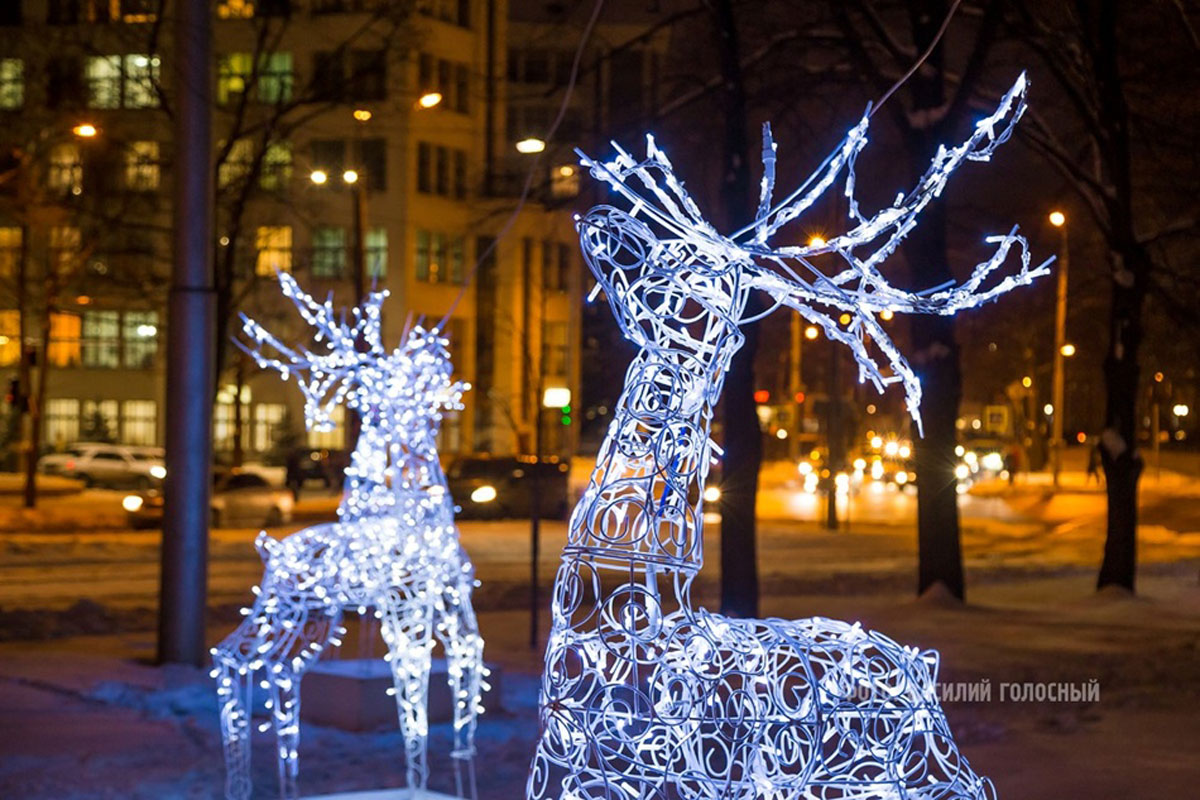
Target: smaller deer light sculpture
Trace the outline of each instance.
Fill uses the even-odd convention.
[[[243,331],[252,343],[247,349],[261,367],[296,377],[305,396],[308,425],[328,429],[333,408],[343,404],[360,417],[361,429],[347,474],[349,489],[339,508],[339,522],[311,527],[277,541],[261,532],[256,542],[266,568],[244,622],[213,651],[227,766],[226,797],[241,800],[251,795],[249,729],[253,681],[259,676],[277,738],[281,798],[296,797],[301,677],[328,646],[339,646],[345,609],[372,610],[387,644],[407,762],[407,784],[420,790],[426,785],[427,689],[434,636],[443,643],[454,704],[454,757],[467,760],[473,753],[473,738],[484,672],[481,640],[471,602],[474,570],[459,542],[452,501],[438,458],[436,439],[443,409],[461,408],[462,383],[453,381],[446,339],[436,330],[410,329],[403,344],[389,354],[381,344],[380,311],[386,293],[373,293],[348,321],[334,313],[331,302],[317,303],[286,274],[279,275],[283,291],[316,332],[314,349],[288,348],[256,322],[243,316]]]
[[[936,696],[937,653],[909,648],[857,625],[826,619],[731,619],[693,607],[689,590],[702,565],[703,490],[708,466],[719,451],[708,435],[729,361],[741,345],[748,295],[757,290],[794,309],[853,352],[861,375],[880,388],[898,381],[919,424],[920,382],[876,318],[882,312],[948,314],[980,304],[1045,272],[1045,265],[1031,269],[1025,241],[1014,233],[990,239],[998,248],[962,285],[917,294],[892,287],[878,271],[955,169],[966,160],[984,160],[1009,136],[1024,107],[1024,76],[960,147],[940,150],[916,187],[875,216],[863,216],[854,195],[854,160],[866,142],[866,116],[820,170],[782,203],[772,208],[775,148],[768,128],[764,132],[764,176],[757,220],[750,228],[725,237],[708,224],[651,138],[643,162],[620,150],[614,162],[581,161],[631,204],[628,211],[601,205],[578,222],[583,253],[627,338],[638,346],[587,491],[575,509],[556,582],[541,697],[541,732],[526,792],[529,800],[982,800],[995,796],[990,781],[976,775],[958,751]],[[769,239],[813,205],[844,170],[851,229],[817,246],[770,246]],[[1015,248],[1021,268],[1005,278],[995,274]],[[812,261],[822,254],[845,265],[826,275]]]

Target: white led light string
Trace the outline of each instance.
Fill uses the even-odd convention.
[[[444,409],[462,409],[463,384],[453,380],[447,341],[437,329],[410,328],[400,346],[388,353],[381,340],[381,307],[387,292],[374,292],[347,319],[334,311],[331,300],[316,302],[287,274],[279,275],[281,288],[313,330],[312,348],[289,348],[254,320],[243,316],[243,331],[250,343],[245,348],[260,368],[277,370],[286,379],[295,378],[304,396],[307,425],[314,429],[329,430],[334,407],[344,406],[361,418],[361,430],[346,473],[348,488],[338,509],[339,522],[309,527],[278,541],[261,532],[255,541],[264,562],[264,576],[242,624],[212,651],[227,764],[226,798],[249,799],[251,698],[256,677],[267,694],[270,720],[262,729],[275,727],[281,798],[297,797],[300,680],[326,650],[341,645],[343,613],[372,614],[387,645],[400,724],[404,736],[408,785],[421,790],[427,784],[427,690],[434,639],[443,644],[454,707],[454,755],[460,795],[463,778],[456,765],[473,757],[475,728],[484,682],[483,647],[471,601],[475,570],[459,543],[452,500],[438,458],[436,440]],[[469,793],[474,793],[473,771],[469,770]]]
[[[710,463],[721,453],[708,436],[728,365],[741,344],[749,292],[766,291],[776,308],[787,305],[851,350],[864,382],[902,385],[910,413],[919,425],[920,381],[877,318],[882,311],[948,315],[980,305],[1047,272],[1047,263],[1032,268],[1025,240],[1014,231],[985,239],[995,250],[961,285],[910,293],[892,286],[879,270],[961,163],[987,159],[1008,136],[1024,110],[1024,75],[960,146],[940,150],[916,187],[876,214],[864,215],[854,195],[854,160],[866,144],[869,116],[863,118],[820,169],[782,202],[773,206],[775,143],[764,131],[764,177],[756,222],[729,238],[717,232],[683,188],[666,156],[648,136],[646,159],[639,161],[623,150],[605,163],[580,155],[584,166],[628,203],[628,210],[600,205],[578,221],[583,254],[626,337],[638,347],[586,492],[574,510],[555,587],[541,698],[541,729],[527,790],[529,800],[879,800],[886,798],[991,800],[995,789],[959,754],[936,694],[937,653],[910,648],[855,624],[820,618],[793,620],[729,619],[693,606],[690,585],[702,566],[703,487]],[[848,197],[849,230],[818,247],[771,246],[770,239],[802,216],[841,179]],[[818,266],[835,258],[843,265],[830,275]]]

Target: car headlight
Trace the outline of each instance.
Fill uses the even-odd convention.
[[[143,498],[138,495],[128,495],[122,499],[122,507],[128,512],[133,513],[139,511],[142,507],[144,503]]]
[[[894,479],[897,484],[902,485],[906,484],[909,480],[909,474],[905,471],[902,470],[895,473]]]
[[[160,465],[154,465],[149,468],[149,474],[154,478],[161,480],[165,478],[166,474],[166,468]]]
[[[487,503],[495,500],[497,496],[497,491],[492,485],[484,485],[473,490],[470,496],[471,501],[477,503]]]
[[[717,502],[721,496],[721,491],[719,487],[713,486],[709,486],[704,489],[703,497],[706,502]]]
[[[970,468],[965,464],[959,463],[955,469],[955,476],[959,481],[965,480],[970,476]]]
[[[994,472],[1000,472],[1004,467],[1004,462],[1003,457],[1000,453],[992,451],[986,454],[981,460],[983,467]]]

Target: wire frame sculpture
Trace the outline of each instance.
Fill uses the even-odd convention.
[[[974,773],[957,749],[936,694],[938,655],[902,645],[856,624],[822,619],[729,619],[693,606],[689,590],[702,565],[703,490],[709,465],[721,451],[710,438],[710,425],[730,360],[742,343],[748,295],[757,290],[800,313],[854,353],[862,380],[904,386],[909,409],[919,424],[920,382],[876,318],[881,312],[950,314],[985,302],[1046,272],[1047,263],[1032,269],[1026,243],[1016,232],[987,239],[997,247],[965,283],[913,294],[889,285],[879,269],[962,162],[987,159],[1010,134],[1024,108],[1024,75],[960,146],[940,150],[916,187],[878,214],[864,215],[855,198],[854,160],[866,142],[866,116],[812,178],[774,206],[775,144],[764,128],[762,197],[754,224],[730,236],[719,234],[704,218],[652,137],[640,162],[622,150],[608,163],[581,156],[583,165],[629,203],[628,211],[600,205],[578,221],[583,254],[626,337],[638,346],[587,490],[574,510],[555,589],[540,703],[541,731],[526,790],[530,800],[858,800],[892,798],[993,798],[992,783]],[[848,232],[813,246],[772,246],[769,240],[833,186],[843,173],[849,208]],[[841,270],[826,275],[812,261],[822,254],[840,259]],[[1004,277],[998,271],[1014,250],[1020,267]]]
[[[454,755],[457,764],[470,759],[484,678],[483,647],[471,601],[475,570],[459,542],[452,499],[438,457],[436,441],[444,409],[460,409],[464,384],[453,380],[447,340],[436,329],[410,328],[400,346],[388,353],[381,342],[381,308],[387,292],[372,293],[348,320],[334,312],[331,300],[316,302],[287,274],[279,275],[282,291],[314,331],[313,349],[288,347],[255,321],[243,315],[243,332],[252,343],[245,348],[260,366],[297,379],[305,398],[306,422],[311,428],[330,429],[333,409],[342,404],[360,417],[361,427],[346,475],[348,483],[335,523],[312,526],[278,541],[261,532],[255,541],[266,569],[242,624],[212,651],[227,766],[226,798],[240,800],[251,797],[250,760],[251,703],[255,679],[267,693],[267,707],[276,735],[281,798],[296,797],[301,677],[324,652],[341,644],[343,615],[349,610],[376,620],[387,646],[400,724],[404,736],[408,786],[420,789],[427,785],[427,689],[435,637],[443,644],[454,707]],[[463,792],[461,772],[456,769],[460,796]]]

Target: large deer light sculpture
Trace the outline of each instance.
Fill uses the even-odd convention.
[[[335,314],[331,301],[317,303],[286,274],[279,275],[283,291],[316,332],[314,350],[287,347],[255,321],[243,316],[243,331],[252,343],[247,349],[259,365],[296,378],[304,394],[307,424],[328,430],[333,409],[342,404],[358,415],[362,425],[347,474],[349,489],[338,508],[339,522],[306,528],[278,542],[261,532],[256,542],[266,570],[243,623],[213,651],[227,766],[226,798],[241,800],[250,797],[250,719],[254,680],[259,676],[277,738],[281,798],[296,797],[301,677],[329,645],[339,646],[345,609],[374,612],[387,646],[405,749],[408,786],[422,790],[426,784],[427,690],[434,636],[443,643],[454,706],[454,758],[470,758],[483,678],[482,642],[471,603],[475,571],[459,542],[452,500],[438,458],[436,439],[444,409],[461,409],[462,384],[453,380],[447,341],[438,331],[412,327],[402,344],[389,354],[381,342],[380,311],[386,292],[372,293],[349,321]]]
[[[1046,264],[1032,269],[1025,240],[1014,233],[989,239],[998,249],[961,285],[912,294],[889,285],[879,270],[959,164],[988,158],[1024,112],[1024,75],[960,147],[940,150],[915,188],[872,217],[862,214],[854,195],[854,160],[866,142],[866,116],[819,171],[783,202],[773,207],[775,146],[764,129],[764,180],[755,224],[728,237],[713,230],[677,179],[664,153],[648,138],[646,160],[638,161],[622,150],[607,164],[582,157],[583,165],[632,204],[629,211],[600,205],[578,222],[583,253],[627,338],[639,346],[587,490],[574,511],[556,585],[541,697],[541,731],[526,794],[532,800],[879,800],[886,798],[992,798],[995,790],[959,754],[936,696],[937,653],[904,646],[857,625],[826,619],[731,619],[693,607],[689,589],[702,564],[703,489],[709,464],[720,451],[708,436],[729,361],[740,346],[748,294],[762,290],[852,349],[863,378],[880,388],[900,381],[919,424],[920,382],[876,318],[882,312],[948,314],[983,303],[1046,272]],[[850,230],[816,246],[769,246],[769,239],[813,205],[844,170]],[[824,275],[811,260],[825,254],[845,262],[841,271]],[[1005,278],[996,273],[1015,247],[1020,269]]]

